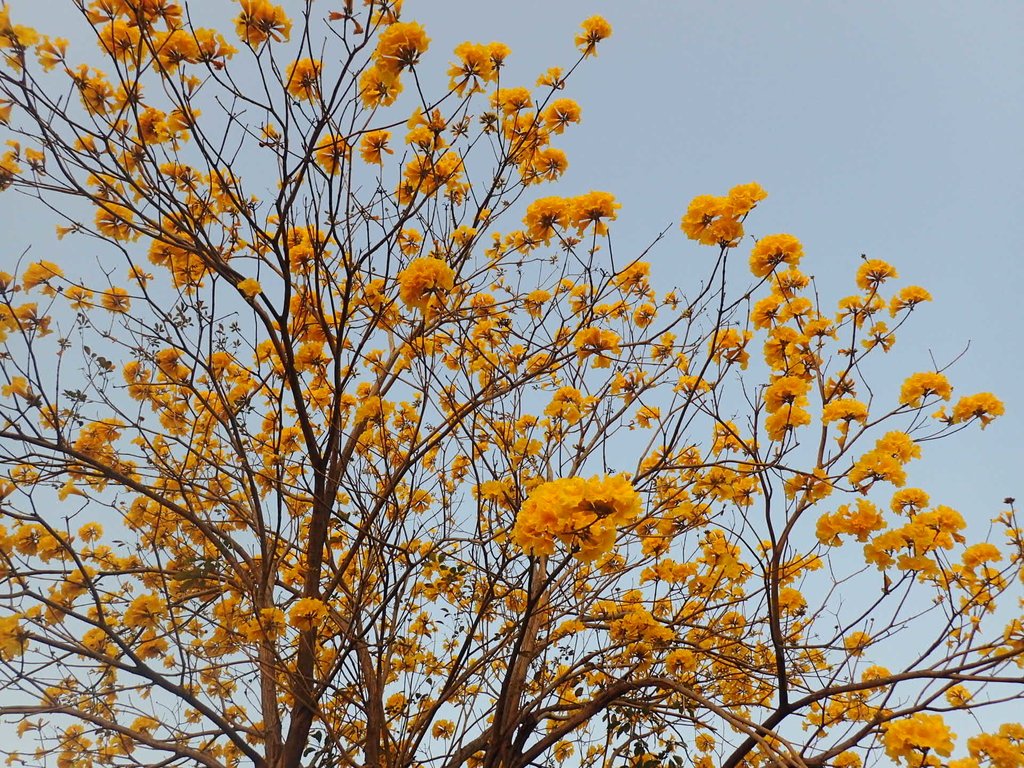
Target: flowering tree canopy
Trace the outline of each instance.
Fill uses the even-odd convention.
[[[600,16],[584,20],[570,67],[546,69],[533,83],[504,82],[510,48],[496,42],[457,45],[440,80],[428,32],[398,0],[307,4],[295,14],[266,0],[236,0],[233,26],[203,28],[198,0],[68,0],[94,48],[18,24],[16,1],[0,9],[1,191],[27,194],[48,210],[64,243],[47,258],[10,258],[0,281],[0,716],[12,737],[0,739],[10,765],[515,768],[534,765],[852,768],[890,761],[909,767],[1022,768],[1024,726],[957,719],[956,713],[1023,699],[1024,630],[1019,611],[1024,544],[1012,501],[981,534],[955,510],[909,484],[907,469],[930,441],[987,424],[1004,409],[992,393],[958,393],[945,370],[908,371],[891,352],[901,328],[931,296],[876,258],[850,264],[851,295],[822,297],[802,268],[804,249],[794,234],[770,234],[764,189],[752,182],[680,203],[680,249],[707,268],[694,284],[675,285],[641,254],[615,254],[608,239],[620,206],[611,192],[571,189],[558,139],[582,120],[567,84],[613,32]],[[871,378],[880,358],[903,386]]]

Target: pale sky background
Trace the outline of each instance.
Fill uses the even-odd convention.
[[[624,259],[669,224],[672,230],[654,252],[655,268],[672,279],[713,254],[685,240],[677,224],[690,199],[699,194],[724,194],[733,184],[758,180],[770,194],[748,221],[748,233],[790,232],[804,241],[803,269],[817,278],[826,305],[853,291],[852,279],[862,253],[894,263],[904,284],[923,284],[935,300],[916,311],[887,362],[909,372],[932,369],[930,351],[944,365],[970,344],[968,354],[948,373],[958,395],[991,390],[1004,399],[1008,413],[982,432],[975,428],[926,447],[924,459],[909,466],[911,482],[984,525],[1001,509],[1004,496],[1024,497],[1024,389],[1019,382],[1024,371],[1024,265],[1024,222],[1019,209],[1024,196],[1024,2],[958,2],[915,0],[892,2],[749,1],[561,0],[407,2],[405,15],[423,22],[433,39],[430,55],[445,55],[462,39],[503,41],[513,49],[506,84],[528,83],[548,65],[572,63],[572,38],[580,21],[595,12],[610,20],[615,33],[574,76],[565,92],[583,106],[583,122],[556,142],[570,153],[564,195],[599,189],[615,192],[623,206],[612,233],[617,259]]]
[[[572,41],[582,18],[599,13],[612,23],[615,35],[574,75],[565,93],[583,106],[583,122],[555,143],[569,153],[570,168],[560,188],[542,188],[542,194],[577,194],[594,188],[614,192],[623,206],[611,234],[619,262],[671,227],[652,257],[657,274],[679,283],[714,257],[711,251],[685,240],[677,224],[690,199],[699,194],[723,194],[734,184],[758,180],[771,194],[747,222],[750,234],[791,232],[805,244],[804,270],[817,277],[826,306],[851,292],[860,253],[894,263],[904,284],[921,284],[936,300],[915,312],[888,362],[908,373],[947,363],[970,344],[968,353],[949,373],[958,395],[991,390],[1004,399],[1008,413],[983,432],[974,427],[947,441],[926,446],[924,459],[911,465],[910,483],[928,489],[934,502],[950,504],[981,527],[1001,509],[1004,496],[1024,497],[1024,390],[1019,383],[1023,373],[1024,223],[1019,210],[1024,197],[1024,2],[907,0],[892,2],[579,0],[406,0],[405,20],[421,20],[434,42],[420,69],[443,72],[453,47],[463,40],[506,42],[513,51],[503,83],[529,85],[549,65],[571,65],[576,56]],[[7,195],[0,206],[4,242],[0,267],[9,269],[26,246],[33,244],[31,260],[46,258],[53,220]],[[55,29],[43,19],[71,16],[59,32],[82,28],[67,0],[13,0],[14,20]],[[235,10],[226,0],[201,0],[190,4],[196,24],[212,23]],[[318,15],[341,8],[341,0],[316,0]]]

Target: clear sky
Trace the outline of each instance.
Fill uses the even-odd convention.
[[[1008,414],[983,432],[973,429],[926,448],[924,461],[911,466],[911,479],[976,521],[992,518],[1006,496],[1023,497],[1024,431],[1024,270],[1022,266],[1024,178],[1024,45],[1024,3],[917,0],[857,3],[806,0],[765,3],[632,0],[406,1],[406,16],[422,21],[433,38],[431,56],[444,56],[460,40],[502,40],[513,48],[506,83],[529,82],[547,65],[572,63],[571,39],[580,20],[598,12],[612,23],[614,34],[571,80],[566,93],[582,103],[584,121],[559,142],[569,153],[566,195],[599,188],[616,193],[623,206],[612,236],[621,259],[670,224],[669,236],[655,251],[655,266],[669,275],[711,255],[685,239],[676,225],[689,200],[700,193],[723,194],[735,183],[758,180],[771,194],[747,222],[750,233],[790,232],[803,240],[807,255],[802,267],[817,278],[826,302],[850,293],[861,253],[893,262],[903,281],[928,287],[936,301],[919,309],[899,338],[890,363],[921,371],[949,362],[970,343],[968,354],[949,373],[958,394],[993,390],[1005,400]]]
[[[463,40],[501,40],[512,48],[505,83],[529,85],[549,65],[569,65],[576,59],[572,39],[582,18],[599,13],[612,23],[615,35],[574,75],[566,92],[583,106],[583,122],[557,143],[569,153],[570,168],[560,189],[567,195],[598,189],[614,192],[623,206],[612,232],[616,251],[623,260],[670,226],[668,237],[654,251],[655,272],[679,280],[714,254],[684,239],[677,223],[692,196],[724,193],[735,184],[757,180],[771,195],[751,216],[746,230],[756,235],[790,231],[805,243],[804,270],[816,276],[826,306],[852,290],[852,278],[862,253],[894,263],[902,281],[928,287],[936,301],[918,310],[899,338],[891,362],[908,373],[943,365],[971,346],[949,375],[959,394],[993,390],[1006,402],[1007,414],[983,432],[973,428],[947,441],[927,446],[924,460],[911,466],[911,483],[927,488],[935,501],[956,507],[970,520],[983,524],[1001,509],[1004,496],[1024,497],[1024,310],[1024,219],[1019,211],[1024,197],[1024,3],[1018,0],[858,2],[830,0],[683,0],[406,0],[404,18],[422,21],[434,42],[422,66],[443,73],[452,47]],[[45,258],[53,221],[6,196],[0,208],[4,237],[0,266],[9,270],[26,246],[33,244],[31,260]],[[77,19],[56,26],[43,20],[77,15],[68,0],[13,0],[13,18],[65,35],[83,28]],[[197,25],[208,6],[212,23],[234,11],[228,0],[198,0],[191,5]],[[342,6],[341,0],[315,0],[320,15]]]

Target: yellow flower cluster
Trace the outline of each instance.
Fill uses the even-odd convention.
[[[430,40],[427,36],[425,30],[419,23],[413,22],[408,23],[396,22],[386,27],[380,34],[373,56],[375,67],[380,71],[396,76],[404,70],[413,68],[429,47]]]
[[[886,754],[892,759],[913,768],[934,763],[923,759],[930,752],[947,757],[952,753],[954,735],[946,724],[941,715],[918,712],[907,718],[889,722],[884,727],[883,742]]]
[[[782,441],[788,432],[798,427],[808,425],[811,421],[810,413],[806,409],[808,405],[807,395],[811,385],[805,378],[794,376],[781,376],[771,383],[764,393],[764,402],[769,415],[765,422],[765,430],[772,441]]]
[[[961,397],[954,406],[950,419],[953,424],[963,423],[975,418],[979,420],[983,429],[995,418],[1004,414],[1005,410],[1003,403],[992,393],[978,393],[978,394]]]
[[[44,292],[51,296],[55,291],[49,284],[51,280],[62,278],[64,274],[62,269],[53,262],[45,261],[39,261],[29,265],[22,274],[21,284],[24,290],[28,290],[44,284]]]
[[[914,373],[905,380],[902,386],[899,400],[901,404],[916,408],[921,407],[925,399],[934,396],[938,397],[944,400],[949,400],[952,392],[952,388],[946,376],[937,372]]]
[[[554,553],[556,541],[568,548],[575,558],[582,561],[591,561],[611,551],[615,542],[617,529],[632,522],[641,513],[641,501],[639,495],[624,475],[594,476],[588,479],[578,477],[564,478],[544,483],[534,488],[522,505],[512,532],[512,539],[522,550],[531,555],[549,555]]]
[[[941,504],[932,509],[926,509],[929,499],[925,492],[912,488],[899,490],[893,495],[890,506],[892,511],[909,519],[904,525],[882,532],[867,543],[864,549],[866,561],[883,570],[894,565],[900,570],[917,572],[923,576],[938,576],[942,568],[933,555],[939,550],[951,551],[955,544],[966,542],[961,532],[967,527],[963,517],[955,510]],[[979,565],[999,557],[998,552],[992,553],[993,548],[969,549],[964,554],[965,569],[961,569],[961,577],[970,581],[971,571]]]
[[[847,478],[852,486],[864,492],[878,481],[890,483],[897,487],[902,487],[906,481],[906,473],[903,467],[911,460],[921,456],[921,448],[908,434],[893,430],[877,440],[875,448],[860,457],[849,472]]]
[[[722,365],[738,364],[742,369],[746,369],[749,362],[749,355],[746,346],[753,337],[752,333],[748,331],[742,331],[733,327],[718,331],[709,341],[709,350],[715,363]]]
[[[443,187],[451,198],[461,198],[464,194],[465,186],[461,181],[463,163],[457,152],[448,151],[435,158],[430,155],[416,154],[404,165],[403,178],[398,189],[399,204],[408,205],[419,195],[430,197]]]
[[[970,759],[951,762],[949,768],[977,768],[981,761],[993,768],[1022,768],[1024,764],[1024,725],[1017,723],[1007,723],[1000,726],[996,733],[985,733],[969,738],[967,743]],[[954,762],[958,762],[962,764],[954,767]]]
[[[816,533],[819,542],[829,546],[840,545],[842,535],[853,535],[861,542],[866,542],[872,533],[885,528],[886,524],[884,517],[876,505],[865,499],[857,499],[855,505],[842,505],[834,513],[822,515],[817,522]]]
[[[166,602],[162,596],[150,592],[134,599],[125,612],[122,620],[125,626],[134,628],[151,629],[157,627],[168,609]]]
[[[499,71],[510,52],[509,48],[502,43],[494,42],[487,44],[472,43],[467,41],[460,44],[453,50],[458,60],[450,65],[448,72],[450,78],[449,89],[460,95],[482,91],[484,83],[496,82]]]
[[[611,26],[603,17],[595,15],[586,19],[582,24],[582,31],[575,37],[575,43],[578,49],[586,56],[597,55],[596,49],[597,43],[611,36],[612,32]]]
[[[637,605],[631,605],[622,617],[609,623],[609,634],[611,639],[619,643],[643,643],[655,646],[662,646],[675,639],[676,633],[669,627],[659,621],[647,610]]]
[[[888,279],[899,277],[896,271],[891,265],[884,261],[876,259],[866,260],[858,269],[855,280],[858,287],[865,291],[874,292]]]
[[[241,40],[253,48],[258,47],[269,39],[279,42],[288,41],[290,36],[291,22],[281,6],[275,6],[265,0],[238,0],[242,10],[235,20],[236,32]]]
[[[351,156],[351,147],[345,136],[330,134],[315,148],[314,155],[316,162],[330,175],[335,175],[342,169],[344,162]]]
[[[312,630],[322,623],[328,613],[328,608],[320,599],[305,597],[296,601],[292,606],[288,615],[289,621],[292,626],[301,631]]]
[[[15,615],[0,617],[0,660],[9,660],[21,655],[24,651],[26,644],[26,639],[24,631],[21,627],[19,617]]]
[[[577,357],[580,361],[592,357],[591,365],[595,368],[610,368],[613,356],[621,354],[620,337],[615,331],[593,327],[589,327],[577,333],[574,341]]]
[[[398,274],[400,300],[410,309],[417,309],[427,315],[442,303],[445,294],[454,288],[454,272],[450,266],[442,260],[431,257],[421,257],[411,261],[407,267]]]
[[[756,277],[765,277],[772,273],[780,264],[785,264],[792,268],[797,268],[803,255],[803,247],[799,240],[790,234],[776,234],[763,237],[757,242],[751,253],[750,260],[750,270]]]
[[[304,58],[289,64],[286,71],[285,84],[287,92],[295,99],[301,101],[309,101],[318,97],[320,90],[320,77],[323,66],[319,60]]]
[[[583,195],[571,198],[553,196],[536,199],[529,204],[523,220],[526,230],[526,242],[529,247],[541,243],[548,245],[553,237],[559,234],[557,230],[565,230],[574,226],[578,234],[583,234],[592,224],[596,235],[606,235],[608,231],[607,222],[617,218],[616,210],[621,206],[610,192],[592,191]]]
[[[768,194],[759,184],[753,182],[733,187],[725,197],[702,195],[692,200],[681,222],[681,228],[689,238],[706,245],[717,245],[723,247],[735,247],[743,235],[742,219]]]
[[[383,158],[383,154],[393,154],[395,151],[388,146],[391,138],[391,131],[383,130],[375,130],[367,133],[362,136],[359,147],[360,155],[363,161],[369,164],[380,164]]]

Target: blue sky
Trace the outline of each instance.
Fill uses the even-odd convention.
[[[1024,219],[1018,209],[1024,194],[1024,157],[1020,145],[1024,119],[1024,4],[1013,2],[958,3],[905,0],[897,3],[783,2],[527,1],[512,3],[450,1],[407,4],[406,14],[423,22],[433,39],[430,62],[462,40],[501,40],[513,48],[506,83],[530,82],[544,67],[572,62],[571,40],[580,20],[598,12],[612,23],[614,34],[572,79],[565,94],[581,101],[584,121],[561,144],[569,153],[566,194],[601,188],[616,193],[623,206],[613,233],[617,255],[642,247],[667,225],[673,227],[654,253],[656,273],[675,275],[710,255],[683,238],[676,225],[689,200],[700,193],[723,194],[734,184],[756,179],[771,195],[748,220],[748,233],[791,232],[805,243],[804,269],[818,280],[824,300],[833,302],[850,291],[861,253],[893,262],[904,284],[923,284],[936,300],[915,313],[888,362],[908,373],[951,361],[969,344],[967,355],[949,373],[958,394],[993,390],[1005,400],[1008,414],[983,432],[973,429],[927,447],[924,460],[912,467],[911,478],[970,519],[987,522],[999,510],[1004,496],[1024,496],[1019,480],[1024,432],[1024,339],[1018,329],[1022,321]]]

